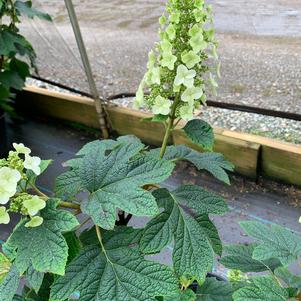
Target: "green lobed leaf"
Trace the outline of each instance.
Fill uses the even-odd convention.
[[[182,276],[200,281],[204,280],[207,272],[212,268],[213,262],[213,249],[221,254],[221,243],[216,229],[209,219],[207,214],[222,214],[228,211],[227,206],[223,199],[195,185],[183,185],[173,192],[170,193],[167,189],[158,189],[153,193],[160,207],[164,208],[164,211],[148,223],[145,229],[141,240],[140,247],[143,252],[147,254],[158,253],[171,242],[174,237],[175,243],[173,254],[173,258],[175,270],[178,276]]]
[[[224,246],[224,250],[227,255],[223,257],[220,261],[226,268],[238,270],[245,273],[250,272],[262,272],[270,269],[273,271],[282,264],[278,259],[269,259],[261,261],[252,258],[254,250],[259,244],[250,244],[248,245],[238,244],[236,245]]]
[[[116,210],[120,209],[128,213],[138,216],[152,216],[158,213],[158,208],[154,198],[151,193],[141,188],[145,185],[159,183],[167,179],[171,174],[174,167],[173,163],[143,155],[141,153],[145,146],[136,138],[129,141],[121,137],[118,141],[122,142],[112,150],[107,156],[101,148],[82,159],[81,166],[77,171],[83,186],[91,193],[88,199],[84,200],[81,205],[81,208],[84,213],[92,217],[94,223],[105,229],[113,229],[115,224],[116,216]]]
[[[75,170],[70,170],[58,176],[55,181],[55,195],[58,197],[65,198],[67,199],[76,195],[82,188],[82,183],[80,178]]]
[[[164,300],[165,301],[195,301],[196,299],[196,294],[190,289],[182,291],[181,291],[177,294],[170,296],[165,297]]]
[[[78,237],[77,236],[75,231],[71,231],[71,232],[64,233],[63,235],[67,243],[68,247],[68,263],[71,261],[79,254],[80,250],[82,247],[81,243]]]
[[[32,60],[36,57],[35,53],[30,43],[22,36],[7,28],[4,30],[0,31],[0,55],[8,56],[10,57],[15,55],[18,54],[22,56],[26,55]]]
[[[41,226],[34,228],[26,228],[25,225],[27,219],[22,220],[16,227],[4,246],[4,250],[8,250],[12,254],[14,251],[15,263],[19,271],[23,274],[31,265],[36,271],[43,272],[48,272],[60,275],[64,274],[66,264],[68,255],[68,246],[62,234],[62,232],[70,231],[79,224],[76,219],[69,211],[56,209],[56,200],[52,199],[47,201],[47,207],[41,211],[41,216],[45,219]]]
[[[20,275],[16,266],[17,265],[12,265],[9,272],[0,284],[0,300],[7,301],[11,301],[16,293],[19,286],[20,279]]]
[[[233,291],[232,285],[228,282],[224,281],[220,281],[213,277],[211,278],[207,278],[205,282],[198,288],[196,301],[232,301],[232,297]]]
[[[260,243],[254,250],[253,255],[253,259],[260,260],[265,260],[273,258],[278,258],[283,265],[288,265],[296,260],[301,251],[301,237],[286,228],[277,225],[273,225],[270,227],[258,222],[248,221],[242,222],[240,224],[246,233],[256,240],[260,241]]]
[[[292,274],[292,272],[286,267],[278,267],[274,272],[277,277],[284,281],[284,283],[286,283],[288,287],[295,288],[301,291],[301,278],[300,274],[299,276]]]
[[[240,289],[236,291],[233,295],[233,300],[236,301],[272,301],[270,300],[277,301],[282,301],[287,300],[288,296],[286,289],[280,287],[278,283],[270,276],[264,277],[256,277],[252,278],[253,286],[247,286]]]
[[[35,17],[37,17],[41,19],[46,19],[44,20],[50,21],[52,20],[49,14],[47,14],[33,8],[32,7],[32,2],[30,1],[16,1],[15,3],[15,7],[17,11],[20,15],[25,15],[30,18],[32,19]]]
[[[32,287],[37,294],[39,291],[43,281],[44,277],[44,273],[39,272],[35,270],[32,266],[33,265],[30,265],[26,273],[26,279],[31,287]]]
[[[12,264],[11,263],[7,257],[2,253],[0,253],[0,284],[2,281],[6,276],[9,272]]]
[[[25,84],[25,83],[24,79],[20,76],[18,72],[10,70],[6,70],[2,72],[0,72],[0,84],[9,89],[13,88],[17,90],[22,90]]]
[[[205,170],[213,175],[213,176],[229,185],[230,181],[226,171],[233,171],[234,167],[231,163],[226,160],[222,154],[212,152],[208,153],[201,153],[190,148],[184,145],[180,145],[176,146],[171,146],[167,147],[166,152],[163,159],[170,160],[186,160],[190,162],[196,166],[198,170]],[[155,156],[159,156],[159,149],[151,150],[151,154]]]
[[[50,295],[50,288],[54,281],[54,279],[53,275],[49,274],[45,274],[42,284],[38,292],[36,292],[26,287],[24,288],[23,293],[23,298],[19,299],[21,300],[26,301],[49,301]]]
[[[167,121],[168,117],[169,116],[165,115],[157,114],[159,115],[155,115],[151,117],[147,117],[142,119],[142,121],[157,122],[163,122]]]
[[[198,119],[193,119],[187,123],[183,129],[186,134],[191,141],[195,144],[207,150],[212,150],[214,143],[214,135],[212,127],[206,122],[202,120]]]
[[[67,268],[65,276],[57,279],[51,289],[51,301],[62,301],[67,300],[74,292],[80,292],[80,301],[109,301],[113,300],[134,301],[148,301],[155,300],[155,296],[162,296],[172,294],[178,291],[178,287],[177,280],[170,269],[160,264],[145,260],[133,245],[133,241],[129,240],[127,235],[121,233],[122,227],[116,231],[117,238],[113,233],[108,233],[103,242],[105,253],[101,249],[99,244],[94,244],[86,246],[77,257]]]

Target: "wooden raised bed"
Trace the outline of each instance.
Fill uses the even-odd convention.
[[[223,153],[227,159],[234,163],[236,167],[236,171],[241,174],[250,177],[255,178],[261,174],[287,183],[301,185],[301,147],[267,138],[215,128],[215,134],[216,138],[215,147],[215,151]],[[80,123],[94,128],[98,128],[98,122],[93,100],[89,98],[50,91],[44,89],[33,87],[26,87],[19,95],[17,99],[18,106],[27,111],[34,111],[34,114],[38,114]],[[163,138],[164,128],[162,124],[142,121],[142,118],[150,116],[149,114],[134,110],[115,106],[105,106],[111,126],[119,135],[132,134],[137,136],[147,143],[159,146]],[[191,144],[180,128],[173,132],[172,142],[176,144],[186,144],[197,149],[194,145]]]

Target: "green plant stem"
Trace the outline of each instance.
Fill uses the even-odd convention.
[[[174,122],[176,118],[176,115],[175,117],[177,107],[180,100],[180,96],[176,97],[174,101],[171,109],[171,113],[169,119],[166,129],[164,138],[162,144],[160,154],[160,158],[163,158],[168,144],[169,139],[174,127]]]
[[[48,198],[48,196],[38,189],[35,185],[31,185],[34,191],[40,196],[44,198]]]
[[[103,252],[108,262],[110,262],[113,266],[113,264],[109,258],[106,252],[105,248],[103,244],[101,231],[99,226],[97,225],[95,225],[96,233],[100,244]]]
[[[80,209],[80,205],[64,201],[60,201],[59,204],[60,208],[61,207],[72,209],[78,210]]]

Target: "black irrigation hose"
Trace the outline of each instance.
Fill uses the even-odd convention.
[[[255,107],[237,104],[221,102],[216,101],[208,100],[207,105],[211,107],[226,109],[234,111],[237,111],[251,113],[264,115],[266,116],[277,117],[290,120],[301,121],[301,114],[286,112]],[[58,87],[64,89],[73,93],[80,94],[87,97],[93,97],[88,93],[84,92],[53,81],[41,78],[37,76],[30,76],[33,78],[41,81]],[[114,95],[110,96],[105,100],[109,100],[108,101],[122,98],[135,97],[135,93],[121,93]]]

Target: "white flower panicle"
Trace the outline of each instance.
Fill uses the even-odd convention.
[[[16,212],[29,217],[31,219],[26,223],[26,227],[37,227],[43,222],[43,218],[37,215],[46,205],[46,201],[38,196],[29,194],[26,191],[28,176],[27,171],[30,170],[36,175],[40,175],[41,171],[40,165],[42,160],[38,157],[30,156],[31,150],[22,143],[13,143],[14,151],[10,151],[7,159],[1,159],[0,172],[0,205],[6,205],[4,206],[0,206],[0,224],[8,224],[10,221],[10,217],[9,212]]]
[[[134,105],[135,109],[144,106],[151,110],[156,116],[157,114],[169,116],[173,110],[177,118],[181,118],[185,120],[192,120],[194,111],[201,103],[205,104],[207,91],[209,91],[214,95],[218,86],[213,72],[220,76],[220,63],[214,64],[211,60],[218,60],[217,49],[218,45],[214,38],[212,8],[210,5],[206,5],[204,0],[169,0],[166,11],[159,20],[161,27],[159,31],[160,41],[156,46],[155,50],[149,53],[149,60],[147,66],[148,70],[143,79],[137,91]],[[173,105],[176,101],[176,110],[173,109]],[[148,89],[149,95],[145,93]]]
[[[24,167],[29,170],[32,170],[36,175],[40,175],[41,171],[40,167],[41,161],[41,159],[39,157],[35,157],[37,156],[32,157],[29,155],[25,155]]]

